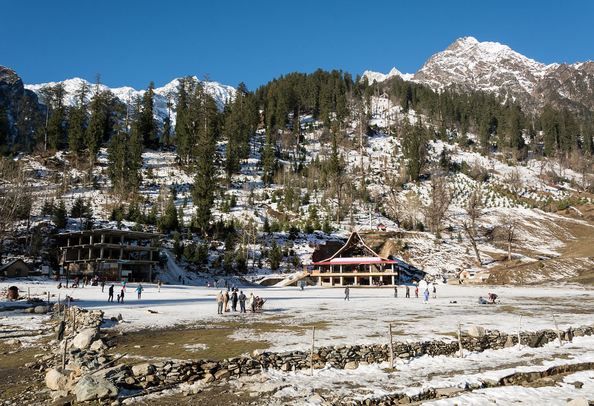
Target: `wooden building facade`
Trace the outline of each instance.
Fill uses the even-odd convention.
[[[394,286],[400,284],[400,261],[381,257],[364,243],[359,233],[353,232],[342,248],[328,258],[314,263],[307,268],[308,277],[314,281],[318,286]]]
[[[63,233],[57,235],[60,252],[61,275],[70,278],[86,276],[90,278],[97,276],[102,280],[111,281],[120,281],[124,280],[145,282],[153,279],[152,271],[154,266],[158,263],[158,254],[159,248],[153,245],[163,236],[161,234],[111,229],[97,229],[91,230]]]

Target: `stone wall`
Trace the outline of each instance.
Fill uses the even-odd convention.
[[[117,360],[106,354],[106,347],[99,335],[99,327],[103,320],[103,313],[99,311],[92,312],[72,306],[70,316],[65,318],[65,329],[68,335],[51,353],[41,358],[35,368],[48,371],[48,377],[56,378],[55,382],[46,381],[47,386],[58,391],[60,395],[76,392],[78,401],[90,400],[79,395],[83,390],[77,387],[85,385],[84,396],[114,396],[97,394],[87,395],[88,387],[97,386],[97,382],[103,382],[106,386],[101,393],[111,394],[114,390],[109,385],[128,389],[159,390],[185,382],[201,381],[205,383],[237,377],[256,375],[267,369],[275,369],[286,371],[309,370],[311,366],[311,351],[256,352],[250,357],[236,357],[219,361],[199,360],[182,362],[172,361],[139,364],[131,367],[123,364],[117,364]],[[361,345],[339,345],[327,347],[315,347],[313,354],[313,365],[315,369],[322,369],[328,364],[341,369],[355,369],[360,365],[390,361],[389,344],[365,344]],[[393,343],[394,359],[409,359],[423,355],[438,356],[457,356],[459,352],[459,341],[446,342],[442,341],[400,342]],[[468,351],[479,352],[490,349],[500,349],[516,345],[519,337],[495,331],[486,333],[481,327],[471,329],[461,338],[462,347]],[[549,329],[532,333],[528,332],[520,334],[521,344],[530,347],[540,347],[558,339],[557,333]],[[560,332],[562,339],[567,342],[572,340],[574,336],[594,335],[594,326],[583,326]],[[429,390],[418,395],[418,400],[440,397],[440,391]],[[93,379],[82,379],[92,374]],[[396,396],[395,401],[404,401]],[[505,384],[501,382],[492,384]]]

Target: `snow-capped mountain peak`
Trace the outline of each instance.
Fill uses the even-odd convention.
[[[175,123],[175,96],[181,79],[176,78],[162,87],[154,88],[154,100],[155,118],[161,122],[170,112],[172,123]],[[86,83],[88,90],[86,101],[87,103],[97,91],[97,85],[80,78],[73,78],[62,81],[65,91],[65,98],[64,102],[66,106],[72,106],[76,105],[77,99],[77,93],[81,88],[82,84]],[[212,95],[219,109],[223,110],[225,103],[234,99],[235,95],[235,89],[230,86],[221,84],[217,82],[202,82],[207,92]],[[100,83],[99,88],[101,92],[109,90],[123,103],[128,104],[132,103],[137,97],[141,98],[146,90],[137,90],[127,86],[116,88],[110,88]],[[38,95],[41,103],[44,104],[44,100],[41,96],[41,90],[47,87],[54,87],[58,82],[50,82],[46,83],[33,85],[24,85],[25,88],[32,91]],[[168,112],[167,101],[171,97],[172,105],[171,111]],[[198,81],[198,77],[193,77]]]

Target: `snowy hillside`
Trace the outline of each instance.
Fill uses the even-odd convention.
[[[453,198],[441,224],[441,237],[426,230],[406,230],[399,226],[394,217],[395,209],[405,213],[401,220],[427,224],[426,211],[430,201],[431,183],[426,181],[404,183],[400,189],[394,190],[393,179],[402,172],[403,160],[401,139],[380,131],[368,138],[363,153],[346,145],[338,148],[346,164],[345,172],[356,187],[364,179],[359,175],[362,162],[372,205],[358,199],[352,201],[350,211],[337,221],[336,217],[337,197],[329,190],[307,189],[295,174],[290,174],[297,196],[292,203],[285,197],[286,189],[278,183],[267,186],[262,182],[261,153],[254,145],[261,145],[264,136],[261,132],[252,141],[251,155],[232,179],[232,184],[227,190],[221,186],[212,214],[213,222],[235,220],[238,231],[257,227],[257,238],[249,237],[244,230],[239,249],[246,255],[248,270],[253,276],[274,273],[291,273],[312,262],[313,249],[329,240],[348,237],[353,230],[375,230],[381,223],[390,231],[402,232],[403,238],[393,243],[401,249],[392,254],[435,277],[467,270],[474,274],[502,266],[539,264],[542,258],[561,258],[578,237],[573,229],[593,230],[592,223],[587,221],[578,204],[592,205],[592,195],[577,191],[582,176],[557,163],[528,159],[525,164],[512,166],[495,155],[487,157],[457,144],[434,140],[429,143],[428,160],[436,163],[444,152],[461,167],[476,168],[489,174],[488,182],[480,182],[461,172],[449,175],[448,184]],[[96,227],[116,227],[131,228],[141,226],[130,221],[110,221],[111,212],[122,200],[112,193],[109,179],[106,175],[107,155],[104,147],[93,170],[94,184],[92,188],[80,182],[86,176],[72,161],[68,153],[58,152],[55,156],[44,159],[23,155],[18,158],[34,175],[30,185],[39,192],[34,205],[34,225],[49,219],[39,213],[50,191],[56,188],[55,179],[61,175],[69,187],[62,194],[68,212],[79,197],[92,207]],[[142,212],[148,213],[155,205],[162,214],[169,196],[173,196],[176,209],[186,226],[196,211],[191,192],[195,177],[176,163],[176,152],[146,150],[143,155],[143,184],[136,198]],[[484,208],[477,224],[481,235],[477,242],[482,261],[480,265],[462,225],[466,215],[465,208],[473,190],[482,191]],[[415,123],[417,116],[413,110],[404,113],[400,106],[388,105],[382,97],[373,97],[371,125],[381,128],[402,119]],[[310,116],[302,116],[306,164],[329,154],[327,142],[321,138],[322,131]],[[510,249],[513,262],[505,261],[508,245],[493,234],[505,216],[517,220],[517,233]],[[556,263],[556,271],[545,276],[550,279],[572,278],[594,264],[586,262]],[[274,272],[264,255],[273,239],[286,249],[281,267]],[[333,229],[329,235],[319,230],[309,233],[303,231],[312,211],[322,221],[327,220]],[[220,261],[225,252],[222,242],[210,246],[209,263]],[[195,246],[203,242],[196,236],[182,232],[182,246]],[[266,220],[280,227],[273,233],[262,232]],[[76,230],[83,224],[77,219],[70,219],[68,229]],[[567,212],[557,212],[558,202],[569,202]],[[183,258],[179,264],[186,269],[197,269]],[[162,242],[165,248],[173,248],[171,235]],[[511,193],[509,184],[512,177],[519,180]],[[297,234],[289,233],[289,225],[300,230]],[[349,137],[355,136],[355,125],[348,130]],[[530,278],[537,282],[542,275],[534,274]],[[219,152],[224,153],[225,144],[220,142]],[[236,204],[228,204],[232,196]],[[554,182],[551,173],[559,179]],[[549,207],[546,212],[539,207]]]

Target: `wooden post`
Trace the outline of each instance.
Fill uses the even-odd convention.
[[[463,358],[463,348],[461,340],[461,325],[459,321],[458,324],[458,329],[457,329],[459,348],[460,354],[460,358]]]
[[[520,316],[518,331],[518,351],[520,351],[521,347],[521,338],[520,334],[521,330],[521,324],[522,316]]]
[[[555,318],[553,314],[551,314],[552,318],[553,318],[556,330],[557,335],[559,342],[559,346],[562,347],[562,341],[558,327],[558,325]]]
[[[64,339],[64,349],[62,359],[62,369],[65,369],[66,354],[67,350],[67,339],[68,338]]]
[[[393,355],[393,343],[392,345],[393,340],[391,324],[389,324],[389,338],[390,362],[390,368],[393,369],[394,362]]]
[[[312,345],[311,349],[310,366],[310,376],[313,376],[314,365],[313,361],[314,353],[315,333],[315,327],[314,325],[312,332]]]
[[[59,293],[58,300],[58,317],[60,317],[61,312],[60,299],[60,295]]]

